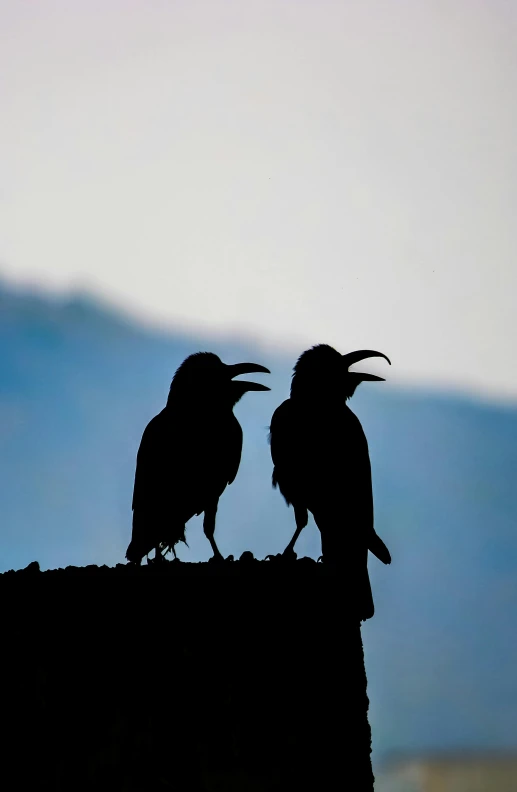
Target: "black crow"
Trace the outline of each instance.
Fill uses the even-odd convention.
[[[246,363],[226,365],[213,353],[201,352],[189,356],[178,368],[172,381],[166,406],[146,427],[138,450],[133,497],[133,521],[132,538],[126,553],[128,561],[140,564],[143,557],[155,548],[157,560],[163,560],[162,549],[173,549],[177,543],[185,540],[185,523],[194,516],[204,512],[204,532],[211,545],[216,559],[223,559],[214,538],[218,501],[226,486],[234,481],[240,464],[243,436],[241,427],[233,412],[233,407],[247,391],[269,391],[269,387],[252,382],[232,380],[239,375],[252,372],[270,373],[268,369],[258,364]]]
[[[384,354],[370,350],[363,350],[342,355],[329,345],[320,344],[304,352],[295,364],[291,387],[291,396],[278,407],[272,417],[269,437],[274,468],[272,479],[273,487],[278,487],[286,502],[294,508],[296,530],[284,553],[286,557],[294,555],[294,546],[300,533],[308,522],[308,511],[312,513],[321,534],[323,563],[338,564],[347,571],[348,578],[362,590],[360,597],[362,619],[371,618],[374,609],[367,568],[368,549],[387,565],[391,562],[390,552],[375,531],[370,460],[367,441],[359,420],[346,404],[362,381],[384,381],[381,377],[349,371],[350,366],[367,357],[382,357],[391,363]]]

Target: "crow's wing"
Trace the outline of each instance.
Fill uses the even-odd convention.
[[[164,478],[164,459],[168,434],[168,421],[162,411],[150,421],[143,433],[137,456],[133,494],[132,509],[149,508],[150,504],[155,502],[163,488]]]
[[[132,509],[176,511],[185,520],[197,512],[199,493],[202,488],[200,477],[202,470],[203,451],[202,446],[202,433],[198,425],[188,421],[172,420],[166,412],[162,411],[146,425],[137,456]]]
[[[304,479],[306,472],[307,444],[303,424],[296,408],[289,398],[281,404],[275,411],[271,420],[269,439],[271,455],[274,467],[272,477],[272,485],[279,488],[288,505],[294,503],[305,504]]]
[[[198,415],[171,414],[164,410],[146,426],[137,457],[133,501],[133,509],[143,509],[162,512],[186,521],[204,510],[207,500],[219,497],[227,485],[235,479],[240,463],[242,448],[242,430],[234,415],[215,415],[211,413]]]
[[[296,457],[296,451],[298,444],[298,436],[294,422],[294,413],[291,400],[287,398],[274,412],[271,420],[269,437],[271,456],[274,465],[283,468],[289,467]]]

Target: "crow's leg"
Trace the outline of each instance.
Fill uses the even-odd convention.
[[[352,548],[354,541],[354,537],[350,530],[345,531],[346,526],[342,525],[342,516],[335,510],[330,510],[327,508],[320,508],[313,511],[314,520],[320,532],[321,540],[321,546],[323,561],[329,564],[337,565],[342,563],[346,563],[354,554]]]
[[[295,544],[301,532],[308,522],[308,513],[306,508],[298,506],[294,506],[296,529],[292,538],[283,553],[284,556],[288,556],[293,554]]]
[[[215,532],[216,517],[218,505],[218,499],[213,501],[205,508],[203,526],[204,532],[211,545],[216,560],[223,560],[223,557],[216,544],[214,536]]]

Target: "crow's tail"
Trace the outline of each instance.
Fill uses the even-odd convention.
[[[374,530],[369,539],[368,548],[379,560],[385,564],[391,564],[391,557],[390,553],[388,549],[382,540]]]
[[[185,522],[175,521],[164,527],[165,518],[151,513],[142,512],[135,510],[133,514],[133,523],[132,538],[126,552],[126,559],[131,563],[140,564],[142,559],[155,548],[160,545],[173,549],[178,542],[186,543]]]
[[[130,543],[127,549],[125,557],[129,563],[140,565],[143,557],[141,553],[137,551],[133,542]]]

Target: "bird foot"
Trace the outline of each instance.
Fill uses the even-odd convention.
[[[287,547],[284,551],[281,556],[282,560],[287,561],[296,561],[297,559],[297,555],[293,548]]]
[[[147,564],[150,565],[161,565],[164,563],[169,563],[165,557],[161,554],[159,554],[152,558],[151,559],[148,555],[147,559]]]

